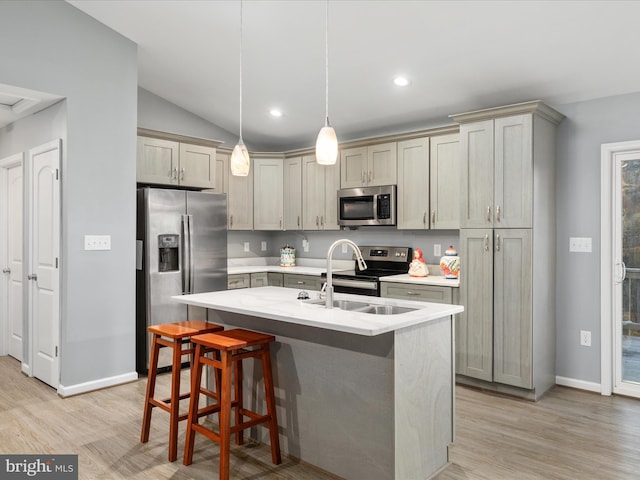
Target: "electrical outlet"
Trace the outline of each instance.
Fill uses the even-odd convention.
[[[303,251],[305,252],[309,252],[309,243],[306,239],[304,242],[303,240]]]
[[[341,246],[341,250],[343,254],[346,254],[348,251],[348,245],[346,244],[342,244]]]
[[[111,250],[111,235],[84,235],[84,250],[91,250],[95,251],[100,250]]]
[[[434,256],[436,257],[440,257],[441,255],[441,245],[439,244],[434,244]]]
[[[250,252],[250,242],[244,242],[244,252]]]
[[[569,250],[571,252],[577,252],[588,253],[592,252],[592,237],[570,237],[570,241]]]
[[[580,345],[590,347],[591,345],[591,332],[589,331],[580,331]]]
[[[262,251],[266,251],[267,249],[267,243],[266,241],[262,241],[261,244],[261,249]]]

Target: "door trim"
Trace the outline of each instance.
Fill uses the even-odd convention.
[[[600,390],[602,395],[612,395],[615,378],[615,362],[613,356],[616,350],[613,343],[616,339],[617,330],[612,320],[616,315],[617,304],[615,294],[614,276],[615,232],[615,205],[613,201],[613,181],[615,177],[615,161],[617,156],[621,154],[640,153],[640,140],[632,141],[601,144],[601,255],[600,259],[601,297],[601,375]]]
[[[0,159],[0,191],[6,194],[8,186],[7,169],[15,166],[22,165],[23,169],[23,197],[24,195],[24,153],[23,152]],[[8,217],[7,206],[7,202],[3,201],[0,204],[0,241],[0,265],[4,268],[8,261],[7,240],[8,231],[6,227]],[[9,327],[7,313],[8,304],[4,304],[0,310],[0,356],[8,355],[8,345]],[[8,294],[8,282],[6,276],[2,275],[0,282],[0,298],[4,299]]]

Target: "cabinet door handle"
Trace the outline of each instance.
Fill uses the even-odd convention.
[[[500,205],[496,206],[496,214],[495,216],[496,222],[500,222]]]
[[[233,227],[233,215],[230,215],[230,227]]]
[[[319,227],[319,216],[316,216],[316,226]]]
[[[322,216],[324,215],[320,216],[320,224],[323,228],[324,224],[324,216]]]
[[[299,285],[303,285],[306,283],[303,281],[297,281],[297,284]]]
[[[426,217],[427,213],[426,210],[423,214],[423,225],[427,226],[426,225]]]
[[[279,228],[282,228],[282,217],[281,215],[279,222]]]
[[[485,251],[489,251],[489,238],[488,233],[486,236],[485,234],[484,249]]]
[[[420,294],[419,292],[407,291],[407,295],[414,296],[419,296]]]
[[[431,219],[432,226],[433,225],[435,225],[436,217],[436,213],[434,209],[432,212]]]
[[[361,184],[364,185],[365,185],[365,173],[363,170],[361,173]]]
[[[487,222],[491,222],[491,205],[487,206]]]
[[[298,214],[297,219],[297,226],[300,227],[300,217]]]
[[[496,251],[499,252],[500,250],[500,235],[498,234],[496,234]]]
[[[181,174],[180,179],[183,180],[184,180],[185,176],[185,168],[181,168]]]
[[[372,181],[373,176],[372,174],[372,170],[369,170],[368,175],[368,183],[371,183]]]
[[[177,175],[178,173],[177,168],[174,167],[172,171],[172,173],[171,177],[173,180],[177,180]]]

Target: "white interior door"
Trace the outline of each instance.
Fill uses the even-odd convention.
[[[29,257],[28,283],[29,295],[29,311],[31,374],[56,389],[59,383],[59,360],[60,316],[59,305],[60,291],[59,269],[60,229],[60,190],[59,175],[61,148],[61,141],[57,140],[30,150],[29,155],[30,186]]]
[[[7,354],[22,362],[23,355],[23,333],[24,327],[22,303],[23,299],[23,155],[19,154],[0,161],[1,177],[2,204],[3,208],[0,217],[2,224],[0,229],[3,247],[0,253],[0,260],[3,276],[2,280],[0,322],[5,333],[2,354]]]

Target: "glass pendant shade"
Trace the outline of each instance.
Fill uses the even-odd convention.
[[[241,139],[238,144],[233,149],[230,161],[230,168],[232,175],[237,176],[248,176],[250,168],[250,159],[248,151]]]
[[[336,134],[333,128],[327,123],[319,132],[316,143],[316,163],[323,165],[333,165],[337,162],[338,148],[338,143]]]

